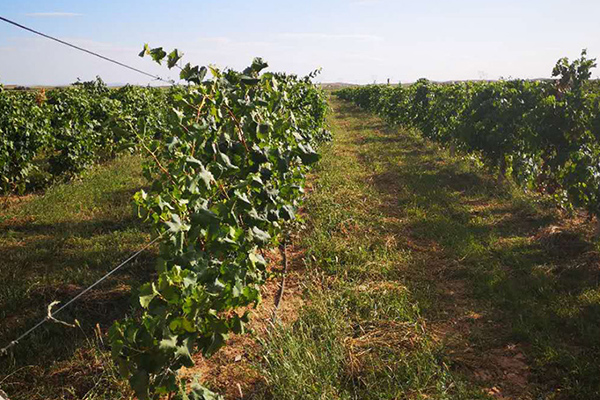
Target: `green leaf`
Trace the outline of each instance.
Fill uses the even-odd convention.
[[[253,266],[260,266],[265,267],[267,264],[265,259],[259,254],[255,252],[250,252],[248,255],[249,259],[251,262]]]
[[[252,206],[252,204],[248,197],[246,193],[243,193],[238,190],[236,190],[235,193],[235,197],[242,203],[248,206]]]
[[[178,317],[180,318],[176,318],[169,324],[169,328],[174,332],[179,332],[183,331],[191,333],[197,332],[195,327],[191,321],[183,317]]]
[[[246,75],[255,75],[259,73],[264,69],[268,67],[268,65],[262,58],[258,57],[253,60],[253,62],[250,67],[247,68],[242,72]]]
[[[197,225],[202,225],[200,226],[205,227],[213,225],[217,225],[220,221],[220,219],[215,213],[204,207],[201,207],[197,212],[192,215],[192,222]]]
[[[174,233],[176,233],[184,229],[184,226],[178,214],[172,214],[171,217],[171,221],[166,221],[165,223],[169,228],[169,232]]]
[[[204,183],[207,189],[210,189],[211,185],[211,184],[214,180],[214,177],[210,171],[208,170],[203,166],[202,166],[200,171],[199,174],[200,177]]]
[[[235,298],[239,297],[242,293],[243,287],[241,280],[237,279],[239,280],[236,280],[235,284],[232,288],[232,293],[234,298]]]
[[[210,342],[210,344],[206,349],[204,353],[205,356],[208,357],[212,355],[224,345],[227,338],[227,335],[225,335],[221,333],[215,332],[212,336]]]
[[[141,52],[137,55],[139,55],[139,57],[143,57],[148,54],[149,54],[150,48],[149,50],[149,45],[146,43],[143,48]]]
[[[266,243],[270,241],[271,237],[270,234],[256,227],[252,227],[251,229],[253,237],[260,242]]]
[[[223,397],[211,391],[197,383],[191,385],[191,390],[188,395],[189,400],[223,400]]]
[[[174,352],[177,348],[178,337],[175,335],[171,335],[166,338],[161,340],[159,346],[160,349],[169,352]]]
[[[310,145],[306,145],[298,144],[298,148],[300,151],[300,157],[302,160],[302,162],[308,165],[314,164],[320,160],[320,155],[314,151]]]
[[[151,301],[155,298],[158,293],[155,288],[154,283],[147,283],[140,287],[139,294],[139,303],[143,308],[147,309]]]
[[[292,206],[288,205],[284,205],[280,210],[279,214],[283,219],[287,221],[295,219],[295,214],[294,209]]]
[[[200,84],[204,79],[207,73],[207,68],[203,66],[203,67],[196,66],[192,67],[190,63],[187,63],[180,72],[180,79],[184,80],[191,83]]]
[[[253,86],[258,84],[260,81],[260,79],[258,78],[254,78],[250,76],[243,75],[241,78],[242,83]]]
[[[239,170],[239,167],[235,166],[237,165],[232,164],[230,159],[226,154],[219,152],[219,157],[221,161],[226,167],[229,170]]]
[[[150,50],[149,53],[153,60],[159,64],[161,64],[162,60],[166,57],[167,53],[164,51],[162,47],[158,47],[160,48],[155,48]]]
[[[134,391],[139,400],[148,400],[149,398],[148,388],[149,382],[149,376],[147,372],[143,370],[138,370],[131,376],[129,380],[131,387]]]
[[[168,55],[168,61],[167,65],[169,69],[172,69],[182,57],[183,55],[179,50],[175,49]]]
[[[240,317],[236,315],[233,320],[233,327],[232,329],[235,334],[244,334],[245,332],[245,325],[241,318]]]
[[[268,135],[271,129],[271,125],[267,123],[262,123],[257,125],[257,134],[259,138],[263,139],[267,139],[268,137]]]
[[[186,159],[186,163],[197,167],[203,167],[203,165],[201,161],[191,156],[188,156]]]
[[[184,366],[188,367],[192,367],[194,364],[191,353],[191,350],[193,346],[193,342],[190,338],[186,338],[181,346],[178,346],[175,354],[177,358]]]

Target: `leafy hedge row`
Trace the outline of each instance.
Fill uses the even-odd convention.
[[[584,50],[582,56],[571,63],[565,58],[559,60],[553,70],[553,80],[541,81],[513,80],[493,82],[466,82],[450,84],[436,84],[423,79],[410,86],[382,86],[374,85],[341,89],[336,95],[379,114],[390,123],[418,127],[425,136],[448,146],[479,154],[489,165],[510,176],[529,189],[550,193],[567,207],[584,207],[592,215],[600,216],[600,93],[598,82],[590,80],[592,68],[596,66],[595,59],[588,59]]]
[[[153,182],[150,190],[137,193],[135,198],[140,214],[149,220],[163,237],[157,269],[158,278],[140,287],[136,310],[125,320],[114,324],[110,331],[113,357],[139,399],[156,399],[166,394],[174,394],[176,399],[213,399],[219,397],[198,384],[187,389],[176,373],[182,366],[193,366],[192,354],[199,351],[207,357],[223,346],[229,334],[242,332],[249,316],[247,309],[261,301],[260,287],[267,275],[262,250],[277,243],[284,225],[295,218],[296,211],[303,194],[303,184],[307,171],[320,157],[313,147],[330,136],[324,128],[327,105],[323,94],[311,81],[312,75],[306,78],[274,73],[261,73],[268,65],[258,58],[243,72],[210,68],[212,79],[204,80],[208,68],[178,65],[182,54],[176,50],[168,54],[161,48],[151,49],[146,46],[140,55],[150,55],[156,62],[167,61],[169,68],[181,68],[180,77],[188,82],[189,87],[174,87],[164,129],[143,141],[142,146],[149,155],[145,173]]]
[[[132,125],[139,132],[156,130],[163,124],[168,95],[166,90],[128,86],[111,90],[98,78],[94,81],[79,83],[67,88],[44,91],[9,91],[0,89],[0,193],[22,192],[28,187],[40,186],[55,179],[68,177],[81,171],[93,163],[112,157],[120,151],[132,150],[138,139],[133,133]]]

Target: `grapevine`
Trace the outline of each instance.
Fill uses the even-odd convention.
[[[156,131],[163,123],[169,94],[162,89],[127,86],[117,89],[110,89],[98,78],[89,82],[79,82],[67,88],[36,92],[0,90],[0,194],[21,193],[28,189],[38,189],[54,181],[69,178],[94,164],[113,157],[123,151],[134,151],[140,137],[131,134],[130,125],[135,125],[138,132]]]
[[[144,173],[152,182],[151,190],[139,192],[134,196],[140,215],[150,221],[158,233],[165,235],[157,265],[158,279],[139,288],[138,308],[131,317],[114,324],[109,333],[114,358],[139,399],[157,398],[162,395],[176,393],[177,398],[213,399],[217,396],[198,385],[190,392],[178,378],[177,370],[193,365],[192,355],[197,351],[208,357],[223,346],[229,335],[243,333],[249,317],[248,307],[256,306],[261,300],[260,287],[266,280],[266,262],[260,250],[277,244],[284,224],[294,219],[303,191],[303,183],[310,166],[320,159],[313,147],[329,137],[324,128],[326,105],[323,95],[311,82],[312,75],[305,78],[275,73],[262,73],[268,64],[258,57],[244,72],[179,64],[182,54],[176,50],[168,53],[161,48],[151,49],[146,46],[140,55],[150,55],[158,64],[166,60],[169,68],[180,68],[180,77],[190,85],[173,88],[170,95],[172,109],[167,115],[165,128],[157,131],[143,146],[151,156]],[[208,81],[204,79],[209,70],[212,76]]]
[[[580,58],[571,62],[565,58],[558,61],[552,72],[554,79],[537,81],[515,80],[492,82],[466,82],[447,84],[436,84],[423,79],[408,87],[373,85],[340,89],[336,95],[380,115],[391,124],[400,124],[417,127],[427,137],[453,149],[457,148],[479,156],[502,176],[510,175],[525,188],[551,194],[566,208],[582,207],[588,211],[590,216],[600,217],[600,92],[597,82],[591,81],[591,69],[596,66],[595,59],[588,59],[585,49]]]

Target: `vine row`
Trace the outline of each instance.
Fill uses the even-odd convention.
[[[438,85],[423,78],[410,86],[391,86],[373,85],[345,88],[335,93],[339,97],[353,102],[363,108],[377,113],[390,123],[416,127],[427,137],[448,147],[479,155],[485,163],[504,176],[511,176],[526,189],[550,194],[566,208],[583,207],[592,216],[600,216],[600,84],[590,79],[592,70],[596,65],[595,59],[588,59],[585,49],[580,58],[571,62],[566,58],[559,59],[552,72],[553,79],[532,81],[518,79],[493,82],[464,82]]]
[[[208,357],[224,345],[229,335],[243,333],[249,318],[249,309],[261,301],[260,287],[267,277],[267,264],[262,255],[263,249],[278,244],[284,225],[296,218],[297,209],[303,196],[303,184],[310,167],[320,159],[315,147],[330,136],[324,125],[327,106],[323,93],[311,81],[316,72],[304,78],[286,74],[263,72],[268,64],[259,58],[242,72],[181,64],[182,53],[177,50],[168,53],[162,49],[145,46],[140,56],[149,55],[157,62],[180,70],[180,77],[190,85],[173,88],[164,127],[144,137],[142,147],[149,157],[144,169],[152,184],[149,190],[137,192],[135,199],[140,216],[151,222],[157,233],[164,234],[157,265],[157,278],[139,288],[135,309],[129,317],[114,324],[109,333],[114,359],[140,399],[156,399],[167,394],[177,399],[213,399],[219,397],[197,383],[190,388],[177,376],[179,368],[193,366],[193,354],[199,352]]]
[[[120,152],[134,151],[141,134],[159,129],[163,125],[170,91],[157,88],[129,86],[113,89],[108,88],[101,79],[76,83],[69,87],[49,90],[29,91],[4,90],[0,85],[0,194],[21,193],[29,189],[39,189],[54,181],[67,179],[96,163],[113,157]],[[132,133],[131,125],[136,127],[136,134]]]

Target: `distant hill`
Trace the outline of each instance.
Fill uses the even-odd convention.
[[[335,82],[333,83],[321,83],[321,87],[325,88],[326,89],[337,89],[345,87],[359,86],[361,85],[349,83]]]

